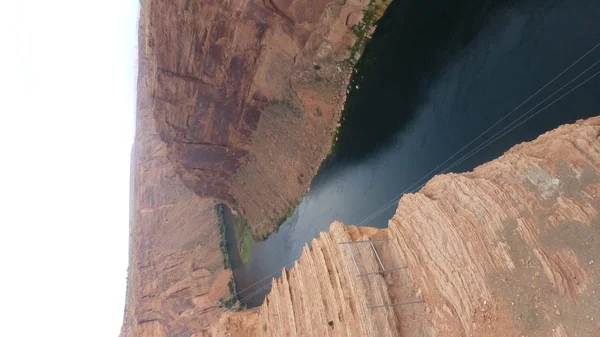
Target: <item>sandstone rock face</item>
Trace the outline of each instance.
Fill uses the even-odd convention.
[[[249,0],[214,1],[210,0],[148,0],[142,2],[140,19],[138,91],[135,144],[132,153],[132,174],[130,260],[126,306],[122,337],[166,337],[245,332],[257,313],[226,314],[218,306],[220,298],[229,296],[228,282],[232,272],[223,269],[223,257],[219,247],[220,235],[214,212],[214,201],[225,202],[242,212],[253,226],[255,236],[263,237],[275,229],[276,219],[294,205],[307,189],[319,165],[329,150],[332,131],[339,118],[350,70],[342,65],[355,38],[347,23],[347,17],[360,18],[368,2],[353,0],[286,1],[282,0],[257,1]]]
[[[217,307],[220,298],[229,295],[228,283],[232,271],[223,269],[223,258],[219,245],[221,235],[216,224],[213,201],[199,197],[182,184],[176,175],[174,167],[168,159],[165,144],[151,132],[139,131],[136,137],[132,161],[132,198],[130,238],[130,258],[125,316],[121,337],[145,336],[150,337],[183,336],[190,331],[201,330],[220,317],[224,311]],[[147,126],[153,125],[154,120],[147,109],[140,107],[137,123]],[[137,130],[152,130],[143,128]]]
[[[501,157],[466,174],[439,176],[433,179],[417,194],[405,196],[400,202],[398,210],[389,224],[390,233],[431,311],[430,318],[440,335],[495,336],[501,330],[504,336],[560,336],[557,331],[566,331],[566,336],[595,336],[600,334],[597,318],[600,313],[599,270],[596,262],[600,256],[597,241],[600,237],[600,175],[600,118],[596,117],[546,133],[534,141],[516,146]]]
[[[546,133],[534,141],[515,146],[503,156],[468,173],[436,176],[417,193],[403,196],[387,230],[357,228],[335,223],[306,249],[295,267],[273,282],[273,288],[260,309],[259,326],[253,332],[261,336],[594,336],[600,335],[600,266],[600,216],[600,116]],[[386,268],[406,265],[408,269],[358,278],[349,251],[338,242],[386,236],[390,241],[377,247]],[[355,255],[360,272],[377,271],[378,263],[373,253],[368,248]],[[419,298],[425,302],[388,308],[367,308],[372,305],[414,300]]]
[[[165,142],[161,139],[155,118],[152,100],[149,96],[147,69],[141,67],[138,83],[138,103],[136,135],[132,157],[130,247],[127,294],[122,337],[147,337],[190,336],[190,331],[201,331],[220,318],[225,310],[218,308],[219,298],[229,296],[228,282],[231,278],[231,270],[224,270],[223,258],[219,245],[221,236],[217,223],[212,200],[202,198],[186,187],[177,174],[176,167],[169,158],[170,152]]]
[[[218,199],[239,210],[249,222],[256,237],[264,237],[275,229],[280,216],[292,208],[306,191],[321,162],[331,148],[331,135],[339,118],[351,69],[343,63],[356,38],[351,29],[368,4],[368,0],[232,0],[224,1],[202,0],[147,0],[142,3],[140,26],[140,59],[139,66],[143,104],[156,121],[152,131],[164,142],[164,151],[184,185],[200,196]]]
[[[321,233],[319,238],[312,241],[311,248],[305,247],[302,256],[291,271],[284,271],[281,279],[274,281],[272,289],[260,309],[259,327],[254,331],[261,336],[426,336],[432,331],[428,326],[423,304],[400,306],[390,309],[368,307],[416,299],[410,280],[405,272],[399,271],[388,274],[385,278],[375,272],[380,270],[378,257],[386,268],[399,268],[399,257],[388,242],[374,242],[374,247],[378,252],[376,256],[368,243],[357,243],[352,245],[338,244],[342,242],[388,238],[388,231],[372,228],[349,226],[337,222],[331,225],[329,233]],[[350,254],[350,249],[355,253],[354,261]]]

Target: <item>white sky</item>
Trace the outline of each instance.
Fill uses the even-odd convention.
[[[128,256],[129,161],[134,132],[138,2],[134,0],[32,0],[22,1],[0,0],[0,226],[0,336],[118,337],[123,316]]]

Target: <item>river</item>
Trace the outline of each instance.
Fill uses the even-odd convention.
[[[480,1],[394,0],[384,15],[354,74],[335,153],[321,168],[310,189],[292,216],[268,240],[254,243],[247,264],[242,264],[238,254],[232,257],[234,277],[241,301],[249,307],[260,305],[269,289],[271,278],[279,276],[284,267],[290,268],[305,246],[334,220],[383,228],[395,211],[399,194],[414,190],[434,174],[449,168],[449,172],[464,172],[499,156],[515,144],[530,140],[562,124],[598,114],[600,103],[600,75],[580,84],[600,69],[599,64],[533,110],[535,106],[600,59],[600,46],[544,88],[547,83],[600,42],[600,3],[596,1]],[[448,166],[528,111],[536,115],[454,167]],[[473,143],[442,166],[438,166],[475,139]],[[579,84],[577,88],[543,110],[539,111]],[[539,93],[517,109],[512,111],[541,88]],[[232,214],[226,214],[226,222],[234,222]],[[234,233],[228,231],[229,240]]]

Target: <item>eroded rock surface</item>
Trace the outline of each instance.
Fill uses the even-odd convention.
[[[140,26],[140,72],[143,103],[155,119],[154,133],[164,142],[166,154],[184,185],[200,196],[213,198],[227,203],[241,212],[252,227],[255,237],[263,238],[275,229],[281,216],[294,207],[307,190],[320,164],[330,150],[332,134],[341,113],[351,68],[344,63],[356,38],[350,27],[359,22],[369,0],[233,0],[229,1],[191,0],[166,1],[147,0],[142,3]]]
[[[281,278],[274,281],[271,291],[260,308],[259,326],[255,331],[258,336],[431,336],[432,331],[427,322],[423,305],[396,306],[390,309],[377,306],[409,300],[418,300],[407,274],[400,271],[387,274],[385,278],[376,272],[381,271],[378,257],[386,268],[391,269],[400,267],[398,256],[390,242],[374,242],[377,256],[367,242],[351,244],[339,244],[342,242],[384,239],[388,237],[388,231],[365,227],[345,226],[340,221],[331,225],[329,232],[321,233],[320,237],[312,241],[311,248],[305,247],[302,256],[290,271],[284,271]],[[354,260],[351,256],[350,250],[354,251]]]
[[[600,219],[598,215],[600,208],[600,118],[596,117],[546,133],[534,141],[517,145],[501,157],[466,174],[454,174],[435,177],[418,193],[403,197],[395,215],[389,224],[390,233],[431,311],[430,318],[441,335],[472,336],[494,336],[501,330],[504,336],[550,336],[564,330],[566,336],[597,336],[600,332],[597,320],[600,315],[599,269],[596,262],[600,257]]]

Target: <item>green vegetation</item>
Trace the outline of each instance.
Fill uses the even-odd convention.
[[[361,59],[360,64],[357,64],[359,56],[363,51],[370,38],[370,33],[374,27],[378,24],[380,18],[389,4],[391,0],[370,0],[366,10],[363,11],[363,17],[361,22],[353,26],[352,29],[357,38],[353,46],[349,47],[350,55],[344,62],[345,65],[353,69],[352,74],[347,89],[347,94],[358,88],[360,80],[358,75],[360,67],[364,71],[364,67],[373,61]],[[321,168],[330,160],[337,150],[341,126],[331,132],[331,147],[330,152],[326,159],[321,163]],[[344,108],[341,115],[339,123],[343,125],[345,114],[348,110],[351,103],[351,98],[349,94],[346,100]]]
[[[247,226],[246,226],[240,238],[238,247],[241,259],[243,264],[245,264],[248,262],[252,245],[253,243],[253,239],[252,234],[249,227]]]
[[[227,242],[224,216],[225,208],[224,204],[218,204],[214,206],[221,237],[220,245],[223,255],[223,263],[225,269],[231,269],[230,255],[227,246]],[[245,309],[246,307],[240,304],[233,277],[228,281],[229,295],[228,297],[224,297],[219,300],[219,307],[223,307],[229,310],[241,311]],[[246,225],[244,233],[240,241],[240,252],[243,263],[247,262],[249,255],[249,250],[252,243],[252,236],[248,227]],[[245,223],[242,218],[236,217],[236,224],[244,227]]]
[[[220,302],[219,307],[224,307],[229,310],[241,311],[241,310],[245,309],[245,306],[242,306],[239,302],[237,293],[235,285],[233,278],[231,278],[228,283],[229,290],[230,296],[222,298],[218,301]]]
[[[317,64],[315,64],[313,68],[318,71],[319,70],[321,69],[321,66]]]
[[[224,213],[224,206],[221,204],[216,204],[215,207],[215,211],[221,237],[220,244],[220,248],[222,252],[223,258],[223,264],[225,269],[231,269],[230,257],[228,252],[226,234],[225,230]]]
[[[292,217],[294,215],[297,205],[296,207],[290,208],[287,213],[286,213],[279,218],[277,222],[277,227],[281,226],[281,224]]]
[[[363,11],[363,18],[361,22],[353,26],[352,29],[357,38],[353,46],[349,47],[350,55],[344,62],[349,66],[353,67],[358,60],[358,56],[362,51],[370,38],[369,33],[371,30],[377,23],[382,14],[382,9],[388,6],[384,4],[389,0],[371,0],[366,10]]]

